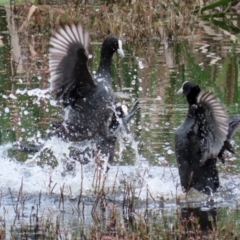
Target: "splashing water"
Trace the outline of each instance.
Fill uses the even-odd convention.
[[[172,202],[179,198],[186,198],[182,191],[179,180],[178,171],[177,167],[168,167],[150,166],[148,160],[141,155],[138,150],[138,142],[134,140],[133,135],[122,130],[118,137],[119,147],[118,154],[119,166],[108,166],[107,158],[95,159],[88,151],[83,158],[87,158],[88,163],[83,165],[71,158],[71,150],[76,148],[80,152],[84,153],[87,149],[92,149],[93,147],[91,143],[87,141],[83,142],[81,145],[63,141],[57,137],[53,137],[45,142],[43,148],[38,152],[33,155],[25,163],[20,163],[16,160],[8,156],[8,150],[14,146],[10,143],[0,146],[0,156],[2,160],[1,166],[3,170],[0,174],[1,191],[6,192],[10,189],[17,192],[23,183],[24,192],[31,194],[46,193],[62,194],[63,193],[67,196],[75,197],[81,194],[87,195],[92,193],[96,193],[99,189],[103,189],[108,192],[117,193],[120,200],[122,199],[123,191],[125,185],[129,183],[134,190],[134,194],[141,199],[146,199],[150,193],[153,200],[163,199]],[[226,193],[232,195],[240,194],[237,187],[239,182],[237,176],[231,176],[231,178],[226,177],[221,179],[222,188],[219,194],[214,194],[215,198],[222,199],[222,195],[226,198]],[[123,157],[123,153],[126,149],[126,143],[134,150],[134,166],[120,166]],[[37,103],[42,99],[49,99],[49,89],[45,90],[36,89],[26,92],[30,95],[37,96]],[[55,161],[57,166],[51,166],[42,161],[43,158],[48,162]],[[193,198],[199,200],[199,195],[194,192]],[[26,94],[25,90],[22,92],[18,91],[18,94]],[[50,104],[55,105],[55,100]],[[203,193],[203,199],[207,198]],[[34,140],[34,136],[32,138],[28,140]]]
[[[182,205],[190,201],[194,202],[195,206],[201,205],[209,199],[206,195],[191,190],[187,198],[181,189],[177,167],[167,167],[151,166],[146,158],[139,154],[138,147],[138,142],[134,138],[132,134],[122,131],[118,138],[119,148],[117,153],[119,161],[119,166],[109,166],[106,158],[96,158],[88,154],[85,155],[89,162],[83,165],[79,162],[74,160],[70,157],[72,148],[84,153],[86,149],[93,148],[91,143],[87,141],[83,142],[80,146],[70,142],[65,142],[55,136],[45,142],[43,148],[38,152],[30,156],[26,162],[20,163],[15,159],[10,158],[7,151],[13,147],[11,143],[0,146],[0,153],[1,165],[4,170],[0,172],[1,195],[4,197],[0,200],[8,211],[8,230],[15,219],[16,214],[12,205],[16,204],[18,198],[14,198],[14,204],[11,196],[16,196],[21,188],[24,194],[28,196],[25,207],[25,213],[29,214],[38,201],[40,192],[44,201],[41,201],[41,211],[45,213],[45,209],[50,209],[49,215],[54,211],[56,216],[61,210],[58,205],[59,195],[64,194],[67,198],[66,203],[69,209],[65,209],[65,213],[69,214],[68,218],[72,218],[72,206],[70,202],[71,199],[77,199],[79,195],[90,197],[86,200],[89,204],[85,210],[90,222],[93,199],[102,189],[110,198],[113,194],[116,201],[122,201],[126,195],[126,186],[130,187],[135,198],[141,201],[148,199],[149,202],[157,203],[166,208],[171,209],[177,206],[176,202],[180,199]],[[214,202],[225,202],[226,199],[232,201],[239,196],[239,187],[240,181],[238,176],[224,177],[220,175],[222,187],[218,193],[214,195]],[[134,154],[134,164],[131,166],[120,166],[123,156],[123,152],[127,149],[126,145],[130,146],[133,150]],[[56,161],[56,166],[51,166],[42,161],[44,158],[47,162]],[[27,140],[34,140],[34,136]]]
[[[131,136],[132,146],[135,151],[136,159],[134,166],[111,166],[106,174],[107,164],[107,159],[101,159],[101,166],[97,165],[93,157],[87,165],[82,165],[69,157],[71,147],[74,147],[74,144],[63,141],[57,137],[53,137],[45,143],[43,148],[24,163],[20,163],[14,159],[11,159],[8,155],[8,150],[12,148],[12,144],[8,143],[0,147],[0,154],[2,161],[1,165],[4,170],[0,173],[1,191],[8,191],[9,188],[17,192],[21,186],[21,181],[23,181],[23,188],[25,192],[33,194],[43,193],[52,193],[59,194],[63,191],[64,195],[73,196],[79,195],[82,181],[82,193],[86,194],[95,192],[97,186],[93,181],[99,181],[99,184],[104,184],[104,188],[109,190],[118,189],[121,194],[121,187],[127,182],[133,182],[136,193],[139,197],[146,198],[146,191],[149,190],[153,196],[167,196],[170,198],[172,194],[172,189],[176,189],[176,185],[178,180],[177,168],[161,167],[150,167],[145,159],[137,153],[137,144]],[[52,153],[58,164],[55,168],[45,164],[41,167],[39,163],[43,154],[50,158],[49,149]],[[88,142],[78,148],[83,151],[90,146]],[[124,149],[124,145],[120,138],[120,155]]]
[[[83,165],[69,157],[71,147],[74,147],[74,144],[63,141],[57,137],[53,137],[45,143],[44,148],[39,152],[33,155],[29,160],[24,163],[20,163],[13,159],[9,158],[7,151],[12,148],[12,144],[8,143],[0,147],[0,156],[2,160],[1,166],[4,171],[1,171],[0,176],[1,188],[2,192],[6,192],[10,189],[17,192],[23,183],[23,191],[29,194],[48,193],[60,194],[63,193],[67,196],[77,197],[80,193],[86,195],[95,193],[102,188],[109,193],[114,191],[121,201],[124,187],[126,184],[130,184],[134,190],[135,196],[142,200],[146,199],[149,193],[154,200],[161,199],[172,202],[177,198],[185,198],[180,186],[177,168],[171,167],[165,167],[149,166],[148,161],[138,154],[137,145],[131,135],[132,147],[135,151],[136,160],[134,166],[111,166],[106,174],[106,170],[108,166],[107,159],[101,159],[101,165],[97,164],[95,159],[91,158],[89,164]],[[220,201],[227,196],[226,189],[231,189],[231,194],[238,194],[237,185],[239,181],[235,175],[230,178],[221,178],[223,187],[214,197]],[[49,148],[58,163],[57,167],[52,167],[48,165],[39,166],[39,162],[43,153],[46,151],[47,157]],[[84,151],[86,148],[90,147],[89,143],[85,143],[84,146],[80,146],[79,149]],[[122,144],[120,152],[124,150],[124,145],[120,137],[120,144]],[[196,193],[193,194],[196,201]],[[203,193],[203,199],[207,199]],[[197,198],[199,201],[199,194]]]

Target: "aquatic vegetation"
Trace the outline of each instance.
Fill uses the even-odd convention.
[[[179,239],[236,239],[240,236],[239,229],[239,206],[228,208],[219,209],[215,207],[208,206],[198,207],[185,206],[174,208],[170,211],[159,206],[154,207],[150,202],[150,197],[143,202],[141,202],[136,198],[134,202],[128,199],[130,205],[123,204],[116,199],[110,199],[104,194],[95,195],[99,200],[98,206],[94,205],[91,206],[92,212],[92,218],[91,222],[85,215],[90,199],[82,197],[77,200],[72,199],[70,211],[65,207],[70,203],[62,194],[59,196],[52,196],[56,205],[58,205],[58,209],[50,208],[43,210],[42,205],[46,196],[39,194],[37,201],[33,204],[30,213],[25,207],[24,203],[27,199],[23,192],[23,184],[17,194],[17,202],[14,201],[16,195],[11,192],[11,196],[16,215],[15,221],[11,223],[11,231],[8,233],[9,223],[0,226],[0,233],[1,239],[69,239],[84,239],[88,240],[95,239],[147,239],[166,239],[170,240]],[[69,212],[79,220],[72,222],[66,222],[62,221]],[[227,211],[229,221],[226,223],[221,219],[221,215],[225,215]],[[134,189],[129,184],[128,189],[125,193],[130,196]],[[1,222],[4,223],[7,217],[7,212],[6,215],[1,217]]]
[[[171,38],[171,34],[178,35],[190,34],[189,23],[194,21],[195,16],[191,14],[191,8],[187,7],[188,3],[183,3],[178,5],[174,2],[170,4],[164,1],[159,2],[147,1],[143,3],[123,4],[96,4],[90,5],[86,4],[75,4],[75,2],[69,2],[65,8],[60,8],[56,5],[49,6],[43,5],[33,6],[21,5],[17,5],[16,10],[18,14],[17,18],[19,22],[20,31],[23,31],[27,29],[32,32],[41,30],[42,31],[46,30],[46,27],[50,27],[55,28],[62,24],[80,23],[90,29],[96,34],[100,36],[107,34],[121,36],[121,38],[128,40],[146,40],[155,37],[160,38],[167,37]],[[166,21],[168,22],[168,31],[163,33],[163,26]],[[28,16],[26,21],[25,16]]]
[[[234,15],[238,10],[238,6],[234,6],[234,4],[237,5],[237,1],[227,0],[221,0],[214,2],[201,7],[196,7],[196,8],[193,12],[194,14],[198,14],[200,18],[211,23],[216,26],[231,33],[236,34],[240,33],[240,27],[236,23]]]
[[[222,12],[224,13],[225,12],[231,7],[234,2],[238,2],[237,1],[227,0],[218,0],[218,1],[210,3],[207,3],[205,6],[197,7],[196,8],[194,11],[194,13],[198,12],[202,12],[201,13],[205,11],[212,10],[216,9],[218,7],[222,7],[225,9]]]
[[[128,1],[119,3],[101,1],[90,4],[80,4],[74,1],[70,1],[62,7],[64,3],[56,3],[52,5],[34,5],[18,4],[14,7],[17,14],[15,18],[21,32],[28,30],[31,34],[39,31],[43,32],[50,28],[56,29],[60,25],[76,23],[80,23],[93,31],[91,33],[102,37],[111,36],[120,36],[122,39],[130,41],[148,40],[153,38],[166,39],[170,41],[174,38],[179,38],[193,35],[199,28],[196,22],[201,19],[232,33],[239,33],[239,27],[234,20],[236,15],[232,12],[235,8],[233,1],[229,0],[211,1],[207,1],[204,6],[200,5],[201,1],[182,1],[180,2],[174,1],[170,3],[166,1],[156,1],[152,0],[139,3],[134,1],[132,3]]]

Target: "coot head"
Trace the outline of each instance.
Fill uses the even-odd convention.
[[[103,55],[107,52],[108,54],[112,54],[116,52],[121,56],[124,57],[124,53],[122,47],[122,41],[118,39],[113,37],[108,37],[110,38],[106,38],[103,42],[101,52],[102,56]]]
[[[111,60],[114,53],[117,52],[120,56],[124,57],[124,53],[122,47],[122,41],[116,38],[110,37],[108,38],[107,38],[103,41],[101,49],[101,54],[99,66],[97,72],[97,78],[101,78],[103,77],[109,80],[110,82],[110,72]]]
[[[197,100],[197,97],[201,90],[199,86],[199,85],[196,84],[191,82],[185,81],[187,82],[184,82],[181,88],[177,93],[179,94],[183,93],[186,97],[187,100],[190,105],[195,104],[196,104]]]

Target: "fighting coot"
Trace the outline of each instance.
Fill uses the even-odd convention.
[[[119,115],[115,105],[115,94],[112,87],[110,72],[111,61],[114,53],[117,52],[124,57],[121,40],[111,37],[104,40],[101,47],[100,62],[95,77],[92,76],[88,68],[88,55],[87,48],[89,40],[89,33],[83,30],[81,25],[72,24],[61,28],[51,37],[50,42],[49,67],[50,65],[50,84],[53,97],[63,105],[65,112],[63,120],[53,123],[55,130],[49,135],[56,135],[63,139],[75,142],[79,142],[89,140],[93,142],[101,153],[108,155],[112,158],[117,134],[120,130],[122,125],[126,125],[138,109],[138,100],[135,104],[129,114],[124,113]],[[28,146],[21,144],[20,149],[34,152],[37,151],[43,146]],[[72,155],[76,158],[79,154],[76,150]],[[121,118],[121,125],[118,119]]]
[[[117,52],[124,56],[122,48],[122,42],[115,38],[108,38],[104,40],[101,50],[100,63],[95,78],[91,76],[88,67],[88,56],[87,49],[89,38],[89,33],[83,30],[81,25],[73,25],[58,29],[57,33],[51,37],[50,44],[51,45],[49,58],[50,72],[50,85],[54,97],[61,102],[65,108],[65,115],[64,120],[60,127],[56,131],[57,135],[65,139],[72,141],[77,141],[90,140],[97,134],[105,137],[109,132],[108,121],[113,113],[115,99],[115,95],[112,88],[111,79],[109,71],[113,54]]]
[[[223,107],[214,96],[213,93],[201,91],[199,85],[189,82],[185,82],[179,92],[185,94],[189,106],[187,115],[184,121],[177,130],[175,134],[175,152],[179,171],[180,179],[183,190],[187,192],[192,187],[207,194],[210,194],[216,191],[219,186],[219,182],[218,171],[216,165],[217,158],[224,144],[224,142],[228,133],[228,128],[227,115]]]

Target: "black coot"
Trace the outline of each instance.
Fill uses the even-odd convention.
[[[49,59],[51,77],[50,82],[52,92],[55,99],[61,101],[65,109],[65,113],[64,120],[60,127],[56,130],[57,135],[65,139],[72,141],[76,141],[91,140],[95,135],[105,136],[109,134],[108,121],[112,116],[114,107],[115,95],[112,88],[111,79],[109,71],[113,54],[117,52],[124,56],[122,48],[122,42],[115,38],[108,38],[104,40],[101,50],[100,63],[95,78],[91,76],[88,67],[88,58],[87,47],[89,39],[89,35],[87,31],[83,31],[81,25],[71,25],[60,29],[50,40],[51,45]]]
[[[103,41],[101,49],[100,61],[98,69],[94,78],[88,68],[88,55],[87,48],[89,41],[89,33],[83,30],[82,26],[73,24],[61,28],[51,37],[50,42],[51,47],[49,56],[50,74],[50,84],[52,93],[54,98],[63,104],[65,114],[63,120],[53,123],[55,131],[49,135],[56,135],[63,139],[76,142],[80,142],[86,140],[91,140],[97,147],[100,152],[112,158],[117,134],[121,128],[121,125],[117,119],[122,118],[122,123],[126,125],[138,109],[138,100],[135,104],[129,114],[125,113],[119,115],[115,106],[115,94],[112,88],[110,72],[111,61],[114,53],[117,52],[124,57],[121,40],[114,38],[107,38]],[[32,151],[39,151],[42,146],[27,146],[23,144],[19,147],[23,150]],[[80,153],[76,150],[72,155],[77,159]]]
[[[207,92],[205,93],[201,91],[199,85],[189,82],[185,82],[179,92],[182,92],[186,97],[189,106],[187,115],[184,121],[177,130],[175,134],[175,152],[179,171],[180,179],[183,190],[187,192],[192,187],[207,194],[210,194],[216,191],[219,186],[219,181],[218,172],[216,166],[217,157],[224,145],[228,131],[228,117],[223,107],[214,96],[213,93]]]

